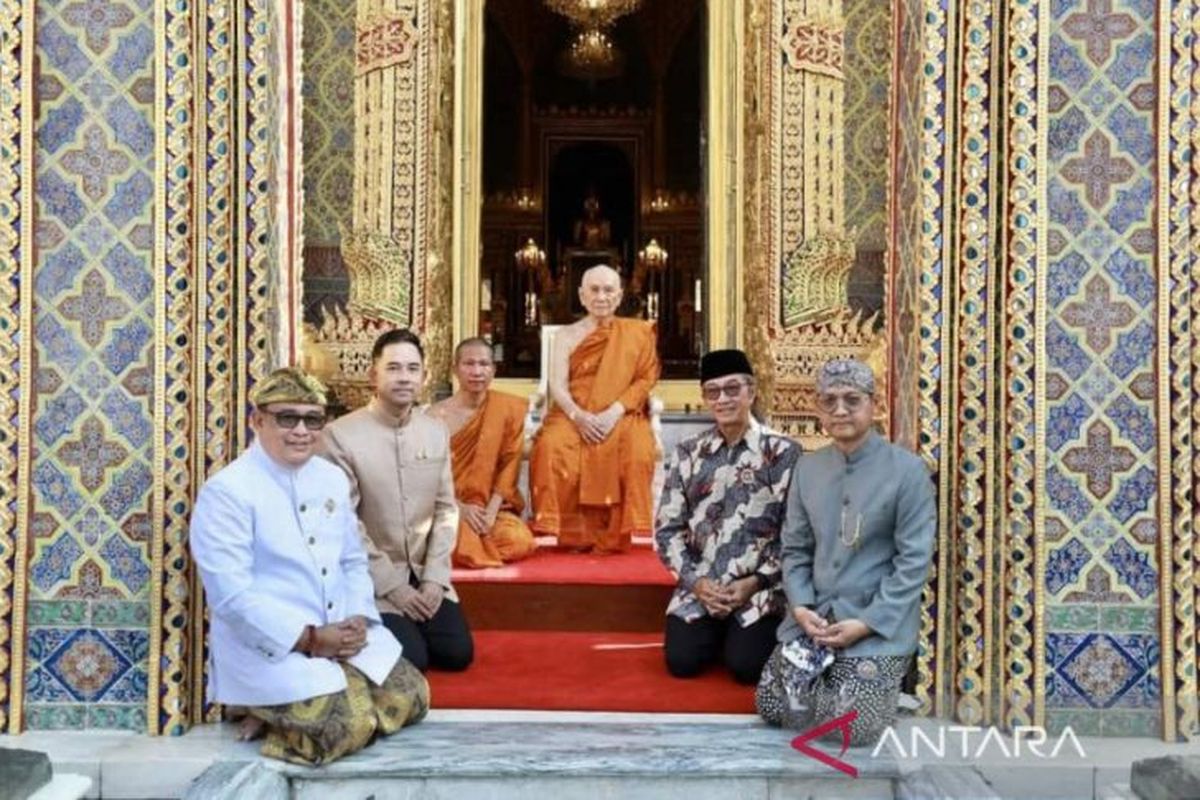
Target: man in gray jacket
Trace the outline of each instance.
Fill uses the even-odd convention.
[[[778,645],[765,667],[757,695],[758,712],[770,723],[803,729],[855,711],[850,727],[852,745],[871,745],[894,720],[900,685],[917,645],[921,598],[932,556],[937,511],[928,471],[919,456],[882,438],[873,428],[875,381],[869,366],[854,359],[838,359],[825,364],[817,379],[817,399],[823,425],[833,443],[798,460],[792,479],[786,516],[781,533],[783,585],[791,612],[778,629]]]

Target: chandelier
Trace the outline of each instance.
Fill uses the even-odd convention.
[[[576,27],[583,29],[587,32],[606,29],[613,25],[617,19],[637,10],[642,0],[544,0],[545,5],[552,11],[565,17]]]
[[[566,76],[588,80],[596,80],[616,77],[622,73],[624,58],[620,50],[614,46],[607,34],[599,28],[589,28],[578,32],[561,56],[561,70]]]

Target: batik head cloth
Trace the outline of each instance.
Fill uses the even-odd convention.
[[[274,371],[256,385],[251,394],[251,401],[258,409],[274,403],[295,403],[321,405],[327,405],[325,388],[320,381],[306,373],[298,367],[285,367]]]
[[[822,395],[839,386],[852,388],[865,394],[873,395],[875,391],[875,381],[873,373],[870,367],[857,359],[845,358],[830,360],[822,366],[817,378],[817,392]]]

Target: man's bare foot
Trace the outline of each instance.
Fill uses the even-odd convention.
[[[252,741],[265,735],[266,723],[255,717],[248,715],[241,720],[238,730],[238,739],[241,741]]]

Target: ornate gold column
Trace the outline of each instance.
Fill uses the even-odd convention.
[[[446,284],[443,255],[429,244],[438,219],[431,211],[439,207],[431,175],[436,171],[435,121],[441,95],[437,69],[437,28],[451,23],[436,12],[444,5],[430,0],[357,0],[355,58],[355,165],[351,229],[341,232],[342,253],[351,280],[348,313],[333,312],[324,318],[310,344],[328,353],[331,373],[326,375],[341,403],[352,408],[366,401],[369,346],[379,332],[397,326],[414,328],[429,344],[437,364],[431,364],[430,375],[438,375],[445,343],[435,322],[446,315],[430,312],[450,287],[431,292],[429,277]]]
[[[773,384],[766,387],[770,408],[777,424],[800,436],[818,434],[812,400],[814,374],[824,360],[839,355],[874,360],[878,377],[885,382],[888,373],[878,315],[864,316],[849,309],[847,285],[855,257],[854,234],[845,230],[844,153],[843,0],[789,0],[771,3],[761,45],[770,56],[766,69],[757,70],[759,97],[769,97],[769,105],[755,110],[769,144],[764,163],[754,163],[773,189],[758,198],[765,220],[760,220],[760,238],[768,243],[764,268],[771,300],[769,317],[758,321],[767,328],[766,338],[748,337],[748,344],[761,364],[773,365]],[[763,346],[769,347],[771,359],[764,358]],[[889,396],[885,386],[879,396]]]

